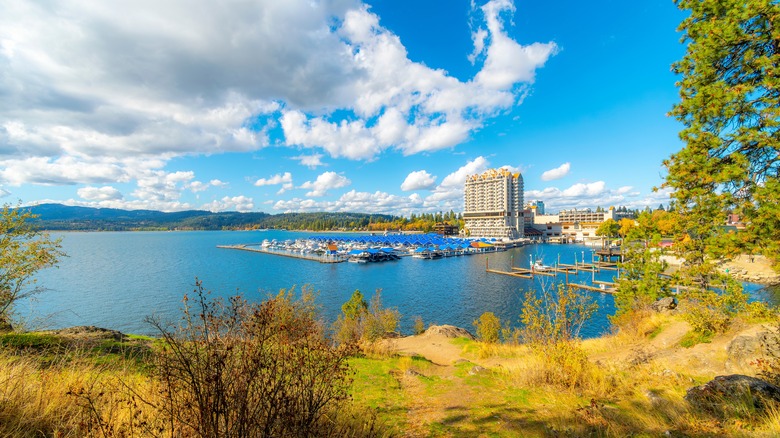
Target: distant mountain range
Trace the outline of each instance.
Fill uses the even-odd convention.
[[[44,230],[91,230],[114,231],[145,230],[207,230],[269,228],[303,230],[348,230],[365,227],[371,222],[393,221],[396,217],[389,215],[372,215],[360,213],[289,213],[272,215],[260,212],[241,213],[237,212],[214,212],[194,210],[168,213],[150,210],[128,210],[71,206],[56,204],[43,204],[30,207],[23,207],[39,217],[34,221]]]

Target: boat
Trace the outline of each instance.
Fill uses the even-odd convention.
[[[547,271],[552,269],[552,267],[547,265],[544,265],[541,260],[538,260],[533,264],[532,269],[535,271]]]
[[[348,262],[353,263],[366,263],[369,261],[365,258],[361,257],[350,257],[348,260]]]

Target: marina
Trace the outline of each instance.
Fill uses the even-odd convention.
[[[526,244],[526,240],[473,239],[444,237],[434,233],[429,234],[386,234],[380,235],[314,236],[305,238],[284,240],[266,239],[259,243],[247,243],[228,245],[217,245],[218,248],[248,251],[325,263],[336,263],[349,262],[361,264],[401,260],[402,256],[428,260],[503,251]]]

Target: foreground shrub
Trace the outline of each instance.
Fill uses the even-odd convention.
[[[684,302],[683,318],[690,324],[695,333],[706,337],[726,332],[729,328],[735,316],[747,307],[747,296],[744,292],[741,285],[731,278],[719,278],[723,282],[714,289],[707,289],[699,287],[688,287],[682,295]]]
[[[560,284],[553,293],[553,288],[542,285],[539,296],[532,291],[526,293],[521,315],[522,327],[519,332],[524,341],[540,359],[541,366],[536,369],[533,378],[534,384],[546,384],[570,389],[582,387],[592,367],[578,341],[580,329],[586,320],[598,309],[591,297],[577,293],[574,289]]]
[[[473,322],[477,333],[477,337],[484,342],[489,343],[495,343],[499,342],[499,336],[502,329],[500,319],[492,312],[484,312],[479,318]]]
[[[525,343],[535,346],[553,345],[578,338],[582,325],[591,317],[598,307],[589,296],[580,294],[572,288],[559,284],[555,293],[551,287],[541,287],[539,295],[532,291],[526,292],[521,314],[521,322],[523,326],[521,330],[521,336]]]
[[[333,328],[337,341],[342,344],[370,343],[396,332],[400,321],[400,314],[396,308],[385,308],[382,303],[381,290],[377,290],[371,300],[370,304],[366,302],[362,293],[357,289],[348,301],[342,305],[342,313],[334,324]]]
[[[293,290],[285,291],[260,304],[251,304],[239,296],[227,300],[209,299],[198,281],[193,298],[185,297],[183,317],[180,326],[172,327],[156,319],[148,320],[158,330],[163,342],[154,356],[154,377],[160,387],[161,400],[153,406],[169,423],[171,436],[230,437],[325,436],[332,425],[327,419],[328,413],[335,413],[346,401],[349,384],[347,359],[351,352],[350,346],[334,347],[324,335],[323,325],[318,321],[311,292],[305,289],[300,300],[293,300]]]

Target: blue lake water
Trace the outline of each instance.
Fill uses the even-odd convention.
[[[270,230],[241,232],[237,231],[53,233],[53,237],[62,237],[63,250],[68,254],[56,267],[42,271],[37,277],[39,285],[47,289],[32,301],[20,303],[17,310],[31,328],[57,328],[78,325],[96,325],[130,333],[153,334],[143,318],[155,314],[174,320],[179,316],[182,296],[193,290],[196,276],[215,297],[241,293],[250,300],[261,300],[274,293],[295,286],[310,285],[318,294],[324,317],[329,321],[335,320],[343,304],[357,288],[369,297],[380,288],[385,306],[398,308],[402,315],[401,332],[410,333],[415,316],[421,316],[426,324],[451,324],[473,330],[472,322],[484,312],[491,311],[502,319],[517,324],[524,291],[539,287],[539,280],[528,280],[484,272],[487,262],[491,268],[509,271],[511,266],[528,267],[530,258],[542,258],[546,264],[573,263],[575,256],[581,261],[583,256],[589,261],[591,248],[578,245],[531,245],[502,252],[431,260],[422,260],[405,257],[398,261],[369,264],[338,263],[328,264],[252,252],[216,248],[223,244],[258,243],[265,239],[296,239],[316,234]],[[613,297],[600,293],[591,293],[600,310],[583,328],[583,337],[597,336],[609,330],[608,316],[614,313]],[[571,283],[591,280],[592,273],[569,276]],[[615,271],[596,273],[596,280],[611,281]],[[753,294],[763,299],[757,285],[748,285]]]

